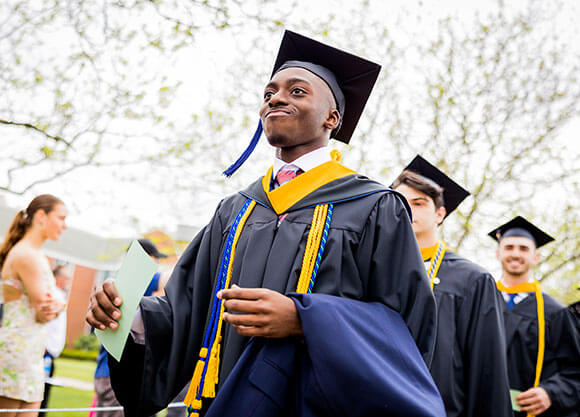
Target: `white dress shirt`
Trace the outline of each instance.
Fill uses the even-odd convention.
[[[514,304],[514,305],[519,303],[529,296],[529,293],[525,292],[521,293],[517,293],[513,300]],[[510,294],[506,292],[501,292],[502,296],[507,304],[508,301],[509,303],[510,295]],[[527,282],[533,282],[532,278]],[[507,287],[503,281],[501,282]]]
[[[65,345],[66,333],[66,325],[67,319],[66,310],[64,310],[54,319],[47,322],[45,326],[47,336],[46,339],[46,349],[50,355],[54,358],[58,357],[62,351]],[[66,292],[57,287],[56,288],[56,296],[66,303]]]
[[[283,161],[275,157],[274,160],[272,174],[272,179],[274,180],[277,174],[282,168],[296,170],[300,169],[305,172],[322,164],[331,160],[330,153],[330,149],[326,146],[324,146],[308,153],[289,163]]]

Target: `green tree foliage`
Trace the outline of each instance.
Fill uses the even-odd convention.
[[[556,237],[558,241],[541,250],[544,260],[536,275],[549,289],[566,301],[579,296],[578,292],[570,293],[569,288],[578,281],[580,265],[579,203],[580,149],[571,130],[578,122],[580,111],[580,54],[571,31],[567,31],[566,26],[570,3],[529,1],[525,7],[513,8],[500,2],[491,10],[468,18],[446,17],[433,21],[427,13],[416,13],[413,25],[407,25],[400,34],[396,25],[368,24],[374,29],[348,35],[351,49],[359,45],[368,45],[370,56],[380,56],[384,65],[383,75],[367,113],[360,137],[352,146],[353,165],[358,160],[360,168],[390,183],[415,154],[420,153],[467,187],[473,194],[443,226],[443,235],[450,245],[492,269],[497,265],[493,255],[495,245],[486,235],[487,231],[518,214],[525,216]],[[372,5],[368,4],[360,23],[372,18]]]
[[[187,54],[195,55],[197,46],[214,33],[240,31],[242,23],[250,22],[272,28],[277,26],[276,21],[264,22],[260,15],[245,12],[242,2],[219,0],[123,0],[119,1],[49,0],[7,0],[0,3],[0,133],[3,142],[0,157],[0,189],[13,194],[24,194],[35,186],[52,181],[80,168],[89,166],[118,167],[156,161],[175,150],[190,148],[201,130],[191,129],[192,121],[198,117],[193,111],[189,120],[176,120],[173,102],[182,85],[174,71],[176,67],[190,64],[182,61]]]
[[[158,210],[185,223],[203,223],[220,195],[236,190],[263,172],[272,152],[264,143],[235,177],[227,181],[218,174],[239,155],[254,131],[262,91],[276,52],[283,25],[383,63],[383,70],[350,146],[338,145],[347,165],[389,184],[417,152],[442,168],[473,193],[445,223],[441,230],[448,244],[498,274],[493,243],[485,233],[518,213],[526,217],[559,239],[541,251],[545,260],[537,272],[547,288],[565,301],[577,299],[580,244],[579,204],[580,186],[580,152],[572,130],[580,125],[580,55],[573,32],[578,25],[578,9],[573,0],[486,4],[475,11],[439,12],[431,2],[404,2],[405,7],[389,2],[367,0],[299,3],[259,0],[242,2],[230,0],[34,1],[8,0],[0,3],[0,144],[0,191],[28,195],[44,184],[70,180],[71,172],[114,173],[120,180],[146,185],[164,205]],[[127,201],[121,219],[135,217],[143,228],[140,212]],[[100,202],[103,190],[91,191]],[[163,221],[161,215],[148,222]]]

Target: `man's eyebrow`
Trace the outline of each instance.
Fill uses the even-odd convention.
[[[412,198],[411,201],[416,201],[420,200],[423,201],[427,201],[429,200],[425,197],[415,197],[417,198]]]
[[[311,85],[311,82],[304,78],[300,77],[293,77],[286,80],[286,84],[288,85],[296,83],[301,83],[299,82],[305,83],[309,85]]]
[[[287,85],[291,85],[295,83],[304,83],[310,85],[311,85],[311,82],[305,78],[299,77],[293,77],[286,80],[285,79],[285,84]],[[270,81],[265,87],[265,89],[270,88],[276,88],[279,84],[278,82],[274,81]]]

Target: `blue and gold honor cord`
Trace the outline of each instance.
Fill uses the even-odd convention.
[[[442,262],[444,255],[447,250],[447,247],[443,241],[438,241],[434,256],[432,257],[428,267],[427,268],[428,277],[430,282],[431,289],[435,288],[434,287],[434,281],[437,276],[438,271]]]
[[[220,290],[229,288],[231,279],[236,247],[243,228],[255,205],[255,201],[248,198],[238,213],[230,229],[223,253],[213,298],[212,311],[191,382],[184,402],[187,407],[188,416],[198,417],[202,406],[202,398],[214,398],[216,394],[216,387],[219,380],[219,367],[223,321],[224,306],[221,300],[217,298],[217,294]],[[296,292],[301,293],[308,293],[312,291],[328,237],[333,210],[333,204],[326,204],[315,207],[297,287]]]

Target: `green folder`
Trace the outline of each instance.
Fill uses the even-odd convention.
[[[515,399],[520,393],[521,395],[521,391],[512,389],[510,389],[510,393],[512,408],[515,411],[520,411],[520,406],[517,404],[516,403]]]
[[[123,352],[138,305],[156,271],[158,266],[144,250],[137,240],[134,240],[130,247],[114,282],[115,287],[124,302],[119,308],[121,312],[121,317],[118,322],[119,326],[116,330],[107,329],[103,331],[95,329],[95,333],[99,341],[114,358],[119,361]]]

